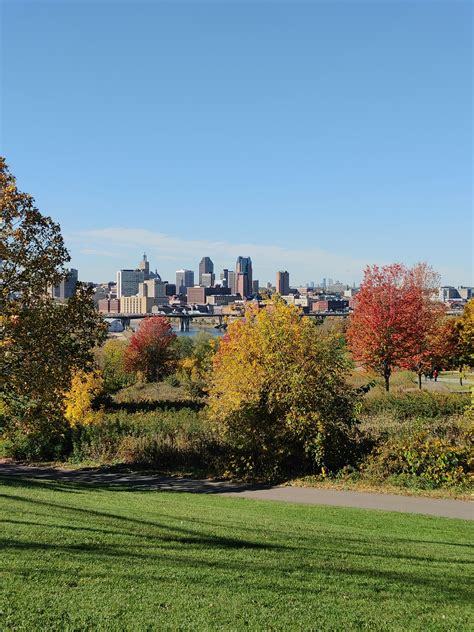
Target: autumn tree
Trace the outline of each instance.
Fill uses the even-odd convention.
[[[133,334],[125,354],[125,370],[136,372],[143,380],[148,382],[157,381],[172,373],[176,367],[176,353],[174,342],[176,336],[173,331],[171,324],[168,318],[161,316],[152,316],[144,319],[140,325],[139,329]]]
[[[1,265],[0,294],[0,396],[5,405],[10,431],[18,430],[30,436],[47,436],[49,432],[61,427],[63,416],[63,392],[69,388],[73,371],[92,366],[92,348],[106,337],[106,329],[101,318],[94,306],[90,289],[79,284],[75,295],[65,304],[58,304],[47,294],[48,287],[57,285],[66,274],[64,265],[70,260],[58,226],[51,218],[42,215],[35,205],[32,197],[19,191],[4,159],[0,157]]]
[[[357,296],[354,311],[350,318],[348,330],[348,342],[354,358],[383,376],[386,390],[388,392],[392,371],[396,368],[409,368],[421,375],[425,367],[430,354],[429,339],[442,313],[433,300],[433,292],[437,277],[429,267],[420,263],[411,270],[400,264],[393,264],[384,267],[368,266],[365,271],[363,283]]]
[[[126,370],[125,366],[125,362],[127,347],[127,342],[120,340],[110,339],[98,350],[97,357],[97,362],[102,371],[104,382],[104,388],[108,393],[112,393],[133,383],[134,379],[134,374]]]
[[[207,393],[212,365],[213,356],[217,349],[218,344],[218,340],[208,333],[203,331],[197,335],[189,354],[179,360],[177,375],[182,384],[192,396],[196,396],[201,397]]]
[[[471,298],[465,306],[462,316],[457,322],[456,327],[459,338],[459,343],[460,363],[470,367],[474,367],[474,298]]]
[[[247,308],[244,319],[230,324],[214,357],[209,392],[209,415],[231,449],[233,456],[229,467],[233,473],[272,476],[286,470],[335,468],[347,462],[348,432],[352,422],[353,393],[344,380],[346,365],[340,346],[340,337],[325,334],[296,307],[287,305],[279,298],[265,309]]]

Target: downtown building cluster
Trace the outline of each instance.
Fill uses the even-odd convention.
[[[117,270],[115,282],[88,284],[94,287],[94,302],[102,313],[112,315],[117,314],[130,315],[137,314],[170,313],[194,311],[211,314],[236,315],[241,314],[247,301],[262,303],[276,293],[288,303],[300,307],[304,313],[324,314],[337,313],[341,314],[350,312],[354,307],[358,288],[330,278],[323,278],[319,283],[311,282],[302,287],[291,287],[289,271],[281,270],[276,273],[275,283],[268,282],[263,288],[253,276],[252,261],[250,257],[239,256],[233,269],[225,268],[216,276],[213,260],[208,255],[201,258],[196,279],[194,269],[177,269],[174,282],[163,280],[157,270],[152,272],[146,253],[136,268]],[[441,286],[438,291],[438,300],[445,303],[453,311],[462,310],[465,303],[474,296],[474,288],[470,286]],[[49,293],[56,301],[66,301],[74,292],[78,279],[78,270],[70,269],[58,286],[49,288]]]

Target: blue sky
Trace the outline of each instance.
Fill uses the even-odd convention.
[[[81,280],[111,280],[119,267],[133,267],[146,249],[152,266],[170,281],[181,266],[196,269],[201,256],[211,256],[218,268],[234,266],[237,255],[252,256],[255,278],[274,281],[276,269],[289,269],[292,285],[333,276],[349,283],[360,280],[364,264],[427,261],[451,284],[473,284],[472,163],[472,6],[471,2],[385,1],[206,1],[52,2],[9,0],[2,2],[2,99],[1,148],[20,187],[34,195],[40,209],[59,221]]]

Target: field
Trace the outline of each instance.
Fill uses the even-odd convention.
[[[0,607],[3,630],[218,630],[362,630],[468,630],[472,621],[469,562],[473,558],[470,525],[463,521],[411,515],[326,507],[312,507],[201,495],[117,490],[43,481],[4,481],[0,488],[0,510],[3,544],[0,562]]]

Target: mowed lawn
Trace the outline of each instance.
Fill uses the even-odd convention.
[[[1,551],[0,568],[0,630],[385,630],[472,630],[472,566],[472,523],[449,519],[338,508],[303,506],[201,495],[148,491],[128,491],[47,482],[5,481],[0,486]]]

